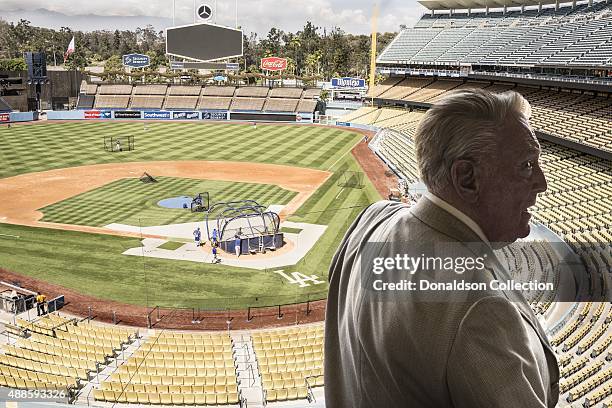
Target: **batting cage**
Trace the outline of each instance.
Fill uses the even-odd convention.
[[[274,250],[283,246],[283,234],[279,233],[280,219],[277,213],[270,211],[266,211],[266,207],[259,205],[255,200],[241,200],[229,202],[222,202],[213,204],[206,213],[206,223],[208,239],[212,241],[213,229],[216,229],[219,246],[223,251],[234,253],[238,245],[241,254],[254,253],[263,253],[267,250]]]
[[[360,189],[364,187],[363,180],[363,173],[354,171],[344,171],[339,175],[338,182],[338,186],[343,187],[354,188],[358,188]]]
[[[134,143],[134,136],[104,136],[104,150],[108,152],[112,152],[133,151],[135,146]]]

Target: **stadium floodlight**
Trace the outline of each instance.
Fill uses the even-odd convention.
[[[196,23],[187,25],[172,27],[166,29],[166,54],[177,57],[203,62],[229,58],[239,57],[243,55],[243,34],[242,30],[222,26],[208,23]]]

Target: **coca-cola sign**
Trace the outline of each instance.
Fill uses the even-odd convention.
[[[271,71],[279,71],[283,70],[287,68],[287,62],[286,58],[274,57],[261,58],[261,69]]]

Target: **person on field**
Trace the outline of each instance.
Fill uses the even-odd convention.
[[[193,231],[194,239],[196,247],[200,247],[201,245],[201,231],[199,227],[198,227]]]
[[[218,253],[218,246],[216,242],[212,244],[212,252],[213,258],[212,263],[218,263],[220,260],[217,255]]]
[[[234,238],[235,252],[236,256],[239,257],[241,253],[241,239],[239,235],[237,233]]]

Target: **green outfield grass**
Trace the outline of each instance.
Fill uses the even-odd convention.
[[[326,170],[361,137],[357,134],[337,129],[299,126],[273,125],[260,125],[255,129],[249,125],[194,123],[187,122],[175,123],[147,123],[147,131],[141,122],[82,122],[71,123],[5,127],[0,128],[0,138],[3,147],[0,151],[0,178],[23,173],[101,163],[165,160],[173,161],[190,160],[225,160],[272,163]],[[106,152],[103,147],[104,135],[133,135],[135,140],[135,150],[130,152]]]
[[[146,226],[202,221],[203,213],[193,213],[189,210],[164,208],[157,205],[159,200],[183,195],[193,197],[202,192],[208,192],[211,204],[215,202],[225,202],[244,199],[251,199],[266,207],[272,204],[286,204],[297,194],[274,185],[190,179],[166,177],[157,177],[157,183],[143,183],[134,178],[117,180],[99,188],[89,191],[40,209],[44,213],[43,221],[71,224],[95,226],[102,226],[112,223]]]
[[[248,126],[221,124],[160,123],[148,124],[149,132],[158,135],[144,146],[145,132],[141,123],[70,123],[45,126],[18,126],[0,130],[0,138],[9,148],[1,150],[0,176],[4,177],[25,172],[114,161],[169,160],[193,159],[238,160],[277,163],[330,170],[334,174],[288,220],[327,225],[327,230],[311,251],[297,265],[281,268],[288,273],[296,271],[309,275],[314,274],[326,282],[329,262],[348,226],[363,208],[380,197],[366,177],[363,188],[340,187],[338,183],[345,171],[362,171],[350,153],[346,154],[361,137],[357,134],[317,127],[257,125],[257,131]],[[287,303],[324,298],[327,291],[327,283],[300,288],[288,282],[271,270],[257,270],[183,261],[174,261],[121,255],[125,250],[141,245],[138,239],[0,224],[0,267],[67,287],[101,298],[148,306],[219,308],[239,308]],[[101,149],[103,132],[120,133],[127,129],[142,133],[136,136],[136,152],[106,153]],[[45,208],[45,216],[87,217],[94,216],[100,224],[105,223],[104,207],[93,207],[93,215],[77,208],[69,209],[70,199]],[[85,194],[93,194],[108,188],[124,188],[125,179]],[[261,190],[262,196],[283,197],[283,190]],[[250,150],[237,147],[235,141],[242,137],[251,146]],[[67,139],[78,145],[69,147],[70,154],[59,149]],[[47,211],[63,205],[68,213]],[[191,149],[178,147],[190,144]]]

